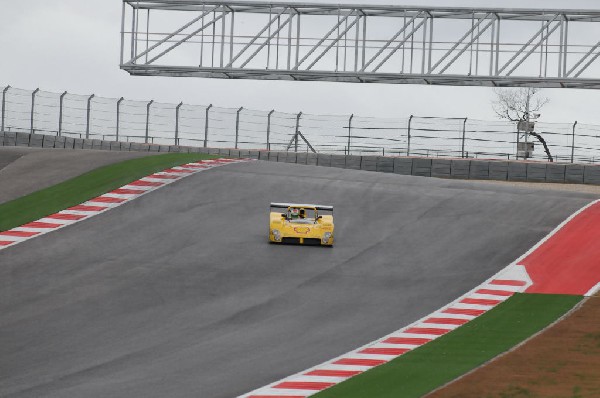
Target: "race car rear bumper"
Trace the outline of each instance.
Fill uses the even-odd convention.
[[[322,246],[333,246],[333,241],[331,238],[328,243],[324,243],[321,239],[317,238],[289,237],[283,237],[280,241],[274,240],[271,235],[270,243],[293,244],[301,245]]]
[[[321,245],[321,239],[315,238],[307,238],[289,237],[285,237],[283,238],[282,239],[282,243],[291,244],[295,244],[314,245]]]

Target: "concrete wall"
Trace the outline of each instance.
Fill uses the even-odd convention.
[[[600,165],[560,164],[516,161],[434,158],[401,157],[363,156],[350,155],[352,156],[324,154],[264,151],[250,151],[250,158],[279,162],[303,164],[381,172],[418,176],[459,179],[541,182],[564,183],[578,183],[600,185]]]
[[[285,152],[216,148],[205,148],[94,140],[14,132],[0,132],[0,146],[25,146],[47,148],[92,149],[118,151],[140,151],[151,152],[204,153],[235,157],[246,157],[261,160],[312,165],[419,176],[459,179],[495,180],[564,183],[572,183],[600,185],[600,165],[564,164],[512,161],[438,158],[363,156],[350,155],[352,156],[324,154]]]

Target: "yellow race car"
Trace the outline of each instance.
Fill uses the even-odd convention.
[[[333,246],[334,240],[333,206],[328,206],[305,204],[277,203],[271,203],[269,234],[269,241],[272,243],[287,243],[309,245]],[[321,212],[330,212],[331,214],[322,215]],[[273,211],[273,209],[284,209],[284,211]]]

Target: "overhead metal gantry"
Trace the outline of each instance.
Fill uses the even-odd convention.
[[[364,83],[381,83],[490,86],[521,86],[587,88],[600,88],[600,10],[561,10],[398,6],[285,2],[170,0],[123,0],[120,67],[133,75],[168,76],[191,76],[213,78],[359,82]]]

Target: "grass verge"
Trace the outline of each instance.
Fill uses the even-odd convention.
[[[0,205],[0,232],[28,223],[78,204],[127,184],[145,176],[171,167],[199,160],[215,158],[216,156],[200,154],[174,154],[154,155],[125,161],[102,167],[61,183]]]
[[[588,299],[567,317],[515,350],[480,368],[461,379],[431,394],[431,398],[565,398],[600,397],[600,331],[600,293]]]
[[[550,324],[575,306],[583,298],[579,296],[527,294],[516,294],[505,302],[465,325],[425,345],[407,353],[391,361],[314,395],[313,398],[353,398],[376,397],[380,398],[419,397],[468,372],[513,347]]]

